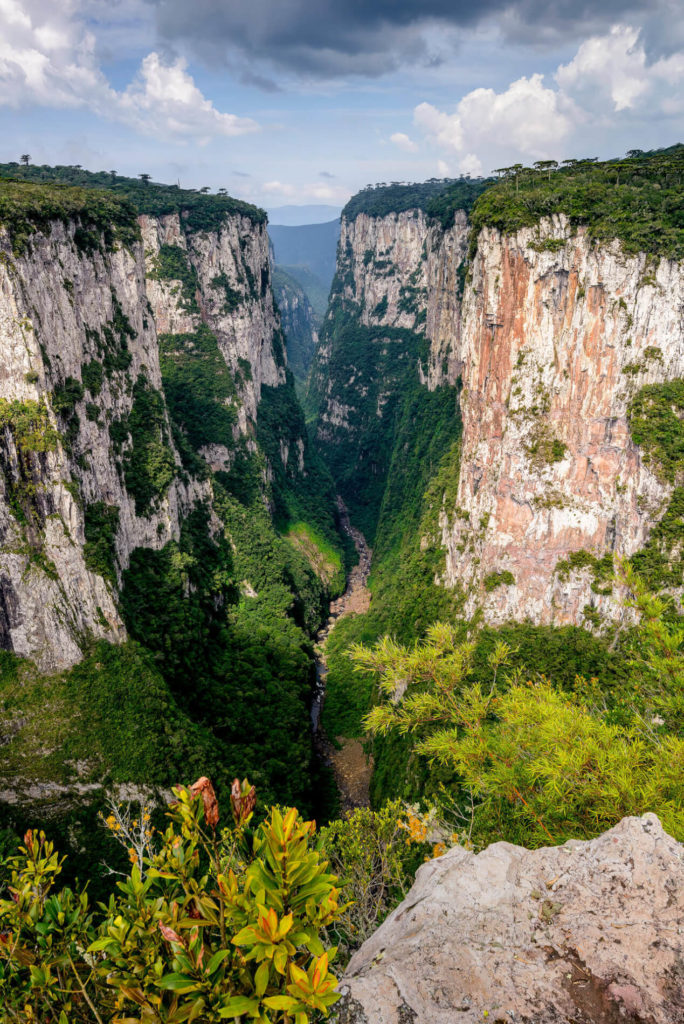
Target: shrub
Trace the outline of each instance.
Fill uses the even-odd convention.
[[[87,891],[56,886],[63,862],[43,833],[27,832],[18,855],[9,858],[5,865],[10,871],[9,898],[0,899],[0,1001],[9,1017],[24,1024],[151,1020],[172,1024],[194,1020],[213,1022],[237,1018],[303,1024],[326,1013],[338,997],[328,965],[336,951],[325,950],[320,935],[339,918],[338,891],[319,851],[311,847],[316,824],[302,820],[294,807],[282,813],[274,807],[261,826],[251,829],[256,793],[249,783],[234,781],[231,797],[234,826],[218,831],[219,809],[211,782],[203,777],[191,789],[176,787],[167,830],[158,838],[158,852],[143,859],[143,872],[134,853],[130,874],[117,884],[118,892],[96,911],[90,906]]]

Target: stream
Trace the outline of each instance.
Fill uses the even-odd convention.
[[[347,509],[339,495],[337,501],[342,528],[353,540],[359,559],[349,575],[344,593],[330,605],[330,614],[327,622],[316,635],[314,649],[316,672],[316,682],[311,708],[311,718],[315,746],[319,757],[332,768],[339,793],[342,810],[347,811],[356,807],[369,805],[369,790],[372,771],[372,757],[367,757],[359,740],[340,737],[333,743],[325,733],[321,723],[321,712],[324,703],[328,668],[325,655],[325,648],[328,637],[339,620],[349,614],[362,614],[368,610],[370,603],[370,592],[367,586],[371,565],[372,553],[362,533],[351,525]]]

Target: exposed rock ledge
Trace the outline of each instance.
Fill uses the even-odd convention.
[[[589,842],[571,841],[562,846],[531,851],[501,841],[476,856],[458,847],[422,867],[407,898],[354,956],[341,983],[344,998],[337,1011],[340,1024],[589,1024],[681,1024],[684,1020],[684,847],[665,833],[655,814],[625,818],[615,828]]]

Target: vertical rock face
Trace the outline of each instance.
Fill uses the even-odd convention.
[[[243,434],[248,433],[248,423],[253,428],[263,385],[277,386],[285,381],[284,355],[275,349],[274,340],[280,333],[280,322],[275,311],[271,287],[267,232],[265,224],[255,224],[249,218],[236,215],[225,219],[218,230],[189,232],[178,213],[162,217],[141,216],[140,222],[145,250],[148,279],[148,295],[160,334],[192,333],[204,322],[214,334],[226,363],[239,382],[238,430]],[[173,276],[179,266],[187,272],[184,280]]]
[[[140,216],[142,241],[118,248],[92,238],[85,246],[79,219],[58,221],[34,233],[16,256],[10,231],[0,229],[0,573],[0,646],[34,659],[43,672],[64,668],[78,661],[89,638],[126,639],[116,600],[122,574],[135,547],[158,548],[179,537],[181,522],[194,505],[211,497],[210,483],[195,479],[181,463],[162,388],[160,341],[172,348],[179,337],[188,351],[195,350],[198,330],[210,331],[209,340],[228,370],[229,394],[216,400],[231,418],[233,439],[254,451],[257,410],[264,386],[277,387],[286,382],[282,329],[272,296],[266,227],[240,214],[226,216],[217,230],[188,232],[177,213],[160,217]],[[233,446],[217,444],[202,452],[214,468],[230,468]]]
[[[4,600],[0,629],[0,644],[20,654],[35,657],[42,669],[59,668],[79,660],[82,642],[89,636],[118,640],[125,634],[113,599],[111,586],[87,564],[85,527],[88,508],[98,502],[115,510],[118,520],[115,542],[118,565],[125,568],[131,551],[138,546],[160,547],[179,532],[179,517],[198,492],[198,486],[177,479],[177,461],[163,404],[157,424],[159,448],[167,463],[164,483],[143,516],[126,486],[123,464],[133,451],[132,438],[120,427],[129,419],[138,392],[157,396],[161,385],[155,325],[147,310],[142,249],[83,253],[74,241],[74,226],[55,224],[47,235],[35,235],[24,255],[12,259],[9,237],[0,240],[5,259],[0,262],[0,396],[4,401],[1,461],[3,467],[0,570]],[[118,426],[121,436],[116,447],[112,437]]]
[[[373,217],[365,212],[342,218],[337,274],[332,287],[329,311],[321,330],[321,338],[312,369],[309,387],[310,404],[317,410],[317,438],[339,488],[364,533],[372,540],[394,447],[397,418],[409,396],[417,397],[444,384],[456,384],[459,366],[460,269],[466,254],[468,233],[465,214],[458,210],[453,226],[445,230],[419,209]]]
[[[466,215],[462,210],[456,212],[454,225],[446,231],[430,221],[423,210],[417,209],[378,217],[360,213],[352,220],[343,217],[338,254],[337,281],[332,293],[355,310],[359,322],[370,327],[404,328],[425,335],[430,342],[429,383],[432,388],[446,379],[453,383],[458,372],[461,281],[459,272],[467,253],[468,227]]]
[[[319,321],[309,300],[303,289],[295,279],[280,267],[274,265],[272,269],[274,294],[281,317],[286,343],[288,366],[298,380],[302,381],[306,379],[319,339],[318,333]]]
[[[606,555],[629,556],[643,546],[668,505],[673,488],[644,459],[630,436],[628,412],[631,399],[642,386],[681,377],[684,373],[684,271],[679,263],[624,256],[618,243],[593,245],[582,228],[571,236],[565,219],[555,219],[506,237],[487,227],[481,232],[463,309],[461,352],[463,378],[462,409],[464,425],[457,507],[442,511],[442,540],[447,553],[444,584],[466,591],[466,614],[481,606],[489,623],[526,618],[535,623],[580,623],[584,614],[614,618],[621,608],[610,588],[598,586],[595,561]]]

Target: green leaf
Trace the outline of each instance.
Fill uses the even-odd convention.
[[[193,979],[181,974],[176,973],[172,973],[162,977],[157,983],[160,988],[173,991],[184,992],[196,991],[198,987],[197,983]]]
[[[214,954],[209,961],[206,967],[207,973],[212,974],[228,956],[232,955],[232,950],[228,949],[221,949]]]
[[[266,1006],[271,1009],[289,1011],[293,1009],[298,1005],[298,1001],[292,997],[284,995],[278,995],[276,996],[266,997],[263,1001]]]
[[[268,960],[264,960],[256,972],[255,977],[255,989],[257,996],[262,997],[267,988],[270,975],[270,964]]]
[[[230,998],[223,1008],[218,1011],[221,1018],[233,1018],[258,1011],[259,1004],[258,1000],[242,996],[235,996]]]

